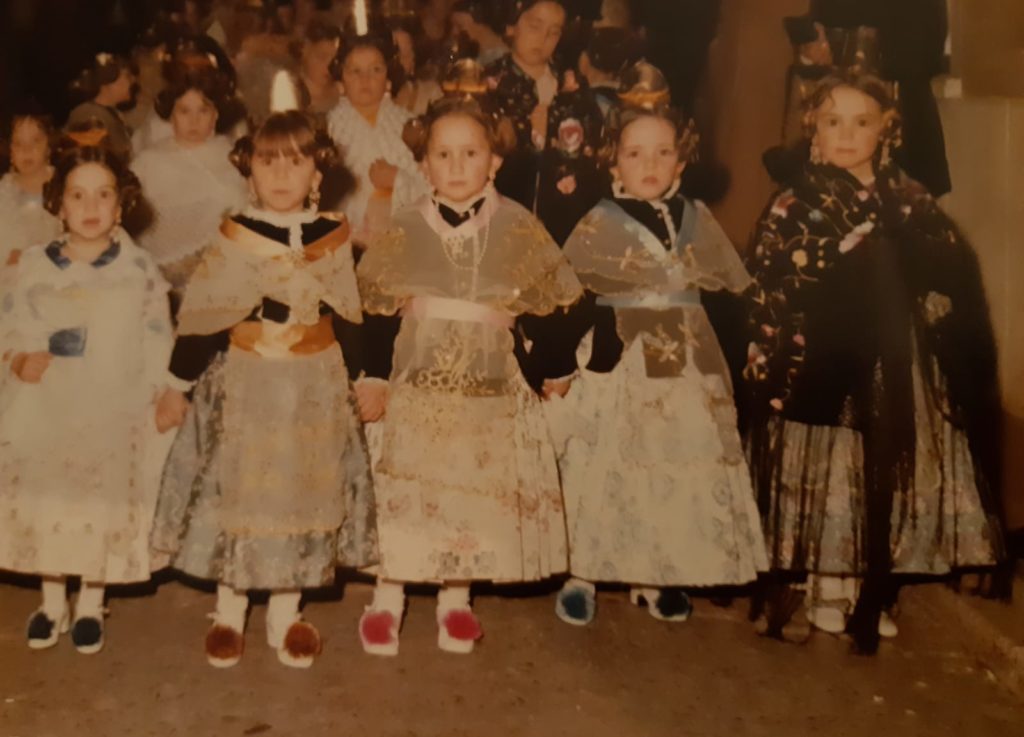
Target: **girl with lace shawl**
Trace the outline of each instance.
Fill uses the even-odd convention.
[[[0,237],[0,268],[16,263],[22,251],[31,246],[52,242],[61,232],[60,221],[43,206],[43,188],[53,175],[51,160],[51,143],[53,128],[47,118],[34,114],[16,114],[10,121],[10,126],[0,140],[0,144],[5,150],[0,154],[0,158],[9,161],[9,169],[0,179],[0,222],[4,226]]]
[[[229,159],[233,144],[220,133],[232,128],[234,121],[228,111],[231,94],[230,82],[213,68],[180,75],[156,96],[155,109],[157,114],[172,125],[173,136],[141,152],[133,162],[133,166],[155,208],[155,223],[140,237],[140,245],[151,253],[175,292],[180,294],[200,260],[203,249],[209,244],[225,216],[241,210],[247,203],[247,184]]]
[[[329,133],[345,153],[346,161],[356,178],[356,187],[343,203],[343,208],[354,230],[353,236],[357,244],[364,244],[386,229],[392,214],[411,204],[428,191],[427,185],[409,150],[402,141],[403,128],[413,115],[392,100],[391,89],[398,86],[401,75],[390,30],[382,28],[360,35],[351,34],[344,39],[334,65],[334,72],[342,84],[344,96],[327,116]]]
[[[266,640],[285,666],[309,667],[321,648],[319,632],[300,615],[301,590],[333,583],[336,565],[363,566],[376,559],[374,508],[366,450],[352,395],[346,360],[358,361],[360,312],[348,223],[318,214],[320,189],[345,173],[336,147],[302,112],[273,113],[252,135],[237,142],[231,159],[248,180],[258,204],[227,219],[187,285],[178,317],[179,335],[170,364],[183,390],[195,382],[192,405],[165,469],[152,540],[153,549],[170,565],[197,578],[217,580],[217,608],[205,644],[208,661],[215,667],[233,667],[242,656],[249,589],[270,590]],[[174,408],[184,413],[185,401],[179,394]]]
[[[149,535],[162,466],[177,422],[153,410],[155,402],[173,379],[167,370],[173,339],[165,283],[146,252],[137,247],[120,223],[143,211],[138,182],[125,163],[101,144],[103,131],[93,131],[56,154],[54,175],[44,187],[44,206],[66,223],[66,232],[55,240],[26,249],[20,256],[11,288],[3,291],[0,308],[0,568],[42,577],[42,604],[28,621],[27,638],[30,649],[50,648],[71,626],[71,638],[79,653],[94,654],[104,647],[104,593],[107,585],[141,582],[150,579]],[[68,600],[67,579],[77,576],[83,581],[72,617]]]
[[[745,375],[754,400],[747,447],[773,568],[782,580],[810,573],[808,620],[816,627],[832,633],[851,632],[859,652],[875,652],[881,635],[896,635],[895,623],[881,611],[895,601],[894,574],[942,574],[958,568],[992,565],[1002,554],[997,500],[999,400],[994,341],[976,256],[954,225],[922,187],[906,177],[889,160],[899,132],[892,96],[884,83],[868,76],[836,76],[825,79],[808,100],[806,127],[813,159],[796,183],[773,198],[757,226],[748,265],[755,281],[750,325],[753,342]],[[778,636],[801,596],[781,585],[768,608],[770,633]]]
[[[550,383],[552,428],[562,450],[560,460],[570,546],[570,578],[556,600],[556,614],[567,623],[584,626],[595,617],[595,582],[628,582],[634,603],[645,603],[652,617],[669,621],[686,621],[693,607],[683,587],[735,586],[752,582],[767,565],[764,542],[739,436],[729,368],[701,300],[701,291],[741,293],[751,283],[737,252],[704,204],[679,193],[682,173],[696,149],[697,133],[669,104],[667,86],[657,69],[645,65],[627,74],[609,125],[603,156],[613,176],[612,194],[584,217],[567,242],[564,251],[589,295],[578,312],[576,339],[567,342],[570,352],[588,332],[590,360],[568,394]]]
[[[566,570],[564,521],[556,462],[537,396],[527,385],[516,362],[514,327],[524,313],[546,314],[579,299],[580,285],[549,235],[527,210],[495,193],[491,180],[514,134],[503,119],[487,114],[473,97],[455,94],[435,102],[426,115],[406,128],[406,139],[435,191],[395,217],[392,228],[369,246],[357,270],[366,312],[402,316],[390,380],[365,397],[364,414],[373,420],[388,392],[381,458],[375,469],[381,554],[376,592],[359,625],[363,648],[371,654],[396,655],[404,604],[404,583],[438,583],[438,646],[447,652],[470,653],[482,632],[469,604],[471,581],[532,582]]]

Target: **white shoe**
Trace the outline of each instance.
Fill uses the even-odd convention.
[[[806,616],[811,625],[820,630],[834,635],[838,635],[844,633],[846,629],[846,616],[843,610],[834,607],[822,606],[808,608]]]
[[[437,611],[438,635],[438,647],[443,651],[458,654],[469,654],[473,652],[475,643],[484,635],[478,619],[468,606],[464,608]]]
[[[897,625],[889,612],[883,611],[880,617],[878,629],[878,633],[882,638],[891,639],[897,637],[899,631]]]
[[[56,644],[61,634],[66,634],[70,629],[70,617],[67,608],[57,620],[50,619],[42,609],[38,609],[30,617],[27,624],[27,644],[30,649],[39,650],[50,648]]]

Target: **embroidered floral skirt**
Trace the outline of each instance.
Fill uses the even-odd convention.
[[[770,472],[761,475],[770,483],[764,526],[773,568],[831,575],[861,575],[860,552],[865,546],[864,457],[862,438],[859,432],[845,427],[815,426],[773,417],[768,426]],[[894,571],[901,573],[944,574],[955,568],[991,565],[996,559],[993,536],[999,525],[985,513],[976,484],[974,467],[966,435],[946,421],[933,406],[914,367],[916,446],[913,491],[893,502],[891,539]]]
[[[106,374],[107,386],[99,384],[82,359],[55,358],[39,385],[12,381],[0,390],[0,521],[0,568],[28,574],[81,576],[85,581],[116,584],[149,580],[151,573],[149,538],[161,472],[174,433],[158,434],[149,390],[130,385],[131,378]]]
[[[733,399],[720,376],[704,376],[693,366],[684,367],[681,377],[648,378],[640,340],[625,352],[619,365],[607,375],[584,370],[564,400],[553,400],[548,414],[559,448],[570,545],[571,573],[590,581],[609,581],[656,586],[709,586],[747,583],[768,566],[757,510],[739,440]]]
[[[395,581],[453,581],[488,580],[508,582],[537,580],[566,571],[566,543],[563,511],[555,455],[537,395],[518,377],[511,382],[511,393],[472,397],[450,390],[418,387],[400,382],[393,386],[382,434],[381,458],[375,473],[381,555],[380,576]]]
[[[375,509],[366,446],[351,396],[340,349],[335,346],[318,354],[271,360],[235,348],[210,368],[196,388],[194,402],[165,469],[152,540],[153,549],[167,563],[187,574],[224,583],[238,589],[277,589],[315,587],[333,582],[336,566],[360,567],[376,561]]]

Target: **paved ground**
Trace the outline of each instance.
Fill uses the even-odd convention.
[[[36,604],[36,591],[17,582],[0,583],[0,737],[143,737],[264,735],[390,737],[829,737],[898,735],[902,737],[1024,737],[1024,706],[1001,687],[977,659],[963,650],[952,626],[929,613],[926,591],[905,596],[901,637],[872,659],[850,656],[845,642],[821,634],[802,647],[757,638],[744,618],[744,604],[721,610],[701,601],[695,618],[682,626],[659,623],[629,604],[624,593],[612,592],[599,599],[599,618],[590,628],[571,628],[553,617],[551,595],[519,598],[479,597],[476,607],[488,635],[472,657],[448,655],[436,651],[432,601],[423,595],[412,600],[398,659],[377,659],[361,653],[355,632],[358,615],[371,596],[367,586],[350,585],[344,598],[310,603],[306,612],[326,636],[325,653],[309,672],[281,667],[262,639],[264,607],[258,605],[250,621],[249,648],[241,665],[227,672],[207,667],[201,649],[213,596],[177,582],[164,583],[155,594],[112,599],[106,650],[97,656],[79,656],[66,638],[46,652],[30,652],[23,643],[23,623]]]

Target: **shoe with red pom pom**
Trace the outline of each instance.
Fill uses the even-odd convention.
[[[459,654],[468,654],[473,651],[475,644],[483,635],[482,629],[478,620],[469,606],[462,608],[438,611],[438,647],[444,651]]]
[[[359,622],[359,632],[364,652],[374,655],[385,656],[397,656],[399,651],[399,636],[400,618],[390,611],[374,609],[368,606]]]

